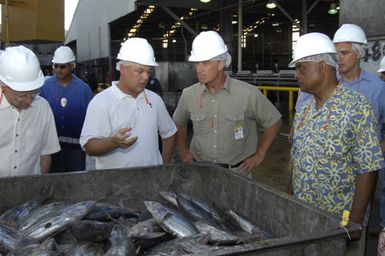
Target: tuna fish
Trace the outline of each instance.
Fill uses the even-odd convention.
[[[84,242],[82,243],[81,243],[74,249],[73,256],[91,256],[89,255],[96,256],[103,256],[105,255],[104,252],[102,245],[97,243],[88,242]]]
[[[38,221],[55,212],[62,210],[66,205],[62,202],[53,202],[48,204],[42,205],[36,208],[25,218],[19,223],[19,228],[17,229],[21,232],[23,232],[31,226],[36,224]]]
[[[110,236],[113,225],[111,222],[103,222],[91,220],[79,220],[81,221],[74,222],[70,227],[71,230],[73,235],[75,236],[77,240],[82,241],[97,242],[101,242],[105,240]]]
[[[49,214],[42,218],[37,222],[27,228],[23,232],[24,235],[41,241],[48,237],[57,233],[68,227],[72,223],[81,219],[88,214],[95,202],[96,201],[85,201],[83,202],[79,202],[65,207],[58,211],[55,211],[51,214]]]
[[[162,243],[156,246],[144,254],[146,256],[171,256],[188,255],[192,254],[196,255],[205,254],[215,247],[209,246],[207,244],[209,240],[208,235],[203,235],[199,234],[201,235],[196,235],[188,237],[175,238],[175,239]]]
[[[117,225],[115,225],[111,232],[111,235],[109,239],[110,243],[110,246],[105,255],[108,256],[135,256],[137,255],[135,246],[134,244],[127,235],[126,232],[125,228]]]
[[[231,210],[228,210],[229,213],[239,225],[242,229],[244,231],[253,236],[254,236],[254,240],[258,238],[259,241],[262,238],[272,238],[273,236],[262,229],[245,218],[237,213],[230,209]]]
[[[197,228],[201,234],[205,234],[209,235],[210,241],[211,244],[220,245],[231,245],[236,244],[239,242],[239,238],[236,236],[224,230],[223,230],[219,227],[215,226],[210,223],[208,223],[205,221],[200,220],[193,223]]]
[[[171,209],[157,202],[153,201],[144,201],[145,205],[150,212],[157,223],[166,231],[173,235],[178,237],[182,237],[191,236],[199,234],[199,232],[196,228],[191,221],[178,212]]]
[[[164,199],[175,207],[178,207],[177,196],[177,194],[171,191],[160,191],[159,193],[162,197]]]
[[[21,222],[30,215],[31,211],[43,203],[49,198],[52,196],[53,191],[54,187],[50,187],[48,188],[43,188],[39,193],[38,197],[8,210],[1,215],[0,218],[0,222],[14,229],[18,229],[20,222]]]
[[[133,212],[133,210],[123,207],[121,207],[107,203],[95,203],[94,207],[92,209],[89,214],[85,217],[85,219],[102,221],[109,221],[112,219],[117,219],[120,217],[127,217],[125,218],[135,217],[135,218],[139,215]]]
[[[3,224],[0,224],[0,252],[2,253],[6,253],[10,251],[15,250],[18,248],[38,243],[35,240],[24,237],[22,234],[7,226]]]
[[[187,198],[185,195],[181,194],[177,194],[177,196],[178,208],[182,210],[187,215],[191,216],[194,220],[204,220],[214,225],[217,225],[218,223],[213,217],[210,213],[210,209],[206,208],[203,208],[199,205],[192,199]]]

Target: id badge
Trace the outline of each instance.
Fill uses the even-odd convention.
[[[244,138],[243,127],[241,126],[236,126],[234,129],[235,140],[239,140]]]

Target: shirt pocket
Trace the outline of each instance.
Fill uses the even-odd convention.
[[[37,153],[40,155],[42,142],[43,142],[43,134],[41,131],[41,129],[27,129],[25,133],[25,140],[21,141],[23,149],[26,153],[28,153],[32,154]]]
[[[238,142],[242,141],[247,137],[248,133],[248,122],[246,122],[245,116],[242,112],[241,114],[226,114],[224,117],[224,123],[219,125],[221,126],[219,127],[225,127],[227,131],[226,132],[226,138],[229,138],[231,142],[232,141],[238,141]]]
[[[194,133],[204,134],[210,132],[209,117],[208,119],[207,114],[203,113],[198,113],[194,114],[191,114],[191,120],[193,124],[193,129]]]

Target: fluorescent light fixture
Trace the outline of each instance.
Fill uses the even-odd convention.
[[[330,7],[328,11],[328,14],[333,15],[337,14],[338,12],[337,8],[336,3],[332,3],[331,2]]]
[[[234,20],[233,19],[232,24],[237,24],[237,22],[238,21]]]
[[[274,1],[270,0],[268,0],[266,6],[268,9],[273,9],[277,7],[276,3]]]

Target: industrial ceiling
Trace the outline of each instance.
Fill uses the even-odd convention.
[[[173,14],[178,17],[184,17],[183,22],[193,30],[198,33],[203,30],[220,30],[221,15],[231,13],[232,17],[231,20],[237,20],[239,5],[239,0],[213,0],[209,3],[205,4],[195,0],[136,0],[137,10],[111,23],[111,37],[112,41],[122,41],[144,13],[148,6],[154,6],[153,12],[140,24],[140,28],[136,31],[135,36],[144,37],[151,40],[157,40],[161,41],[165,34],[171,30],[173,26],[177,22]],[[308,14],[306,31],[309,32],[313,31],[322,32],[332,36],[334,32],[338,27],[338,15],[332,15],[328,14],[329,7],[333,0],[282,0],[276,1],[279,7],[272,9],[266,8],[266,0],[242,0],[242,15],[243,29],[251,28],[249,34],[260,33],[266,31],[274,31],[279,33],[291,26],[293,20],[303,21],[303,6],[306,5],[305,10]],[[181,25],[169,39],[180,39],[193,37],[192,32]],[[232,34],[236,37],[238,34],[238,28],[235,23],[232,27]],[[265,21],[260,24],[255,24],[259,21]]]

